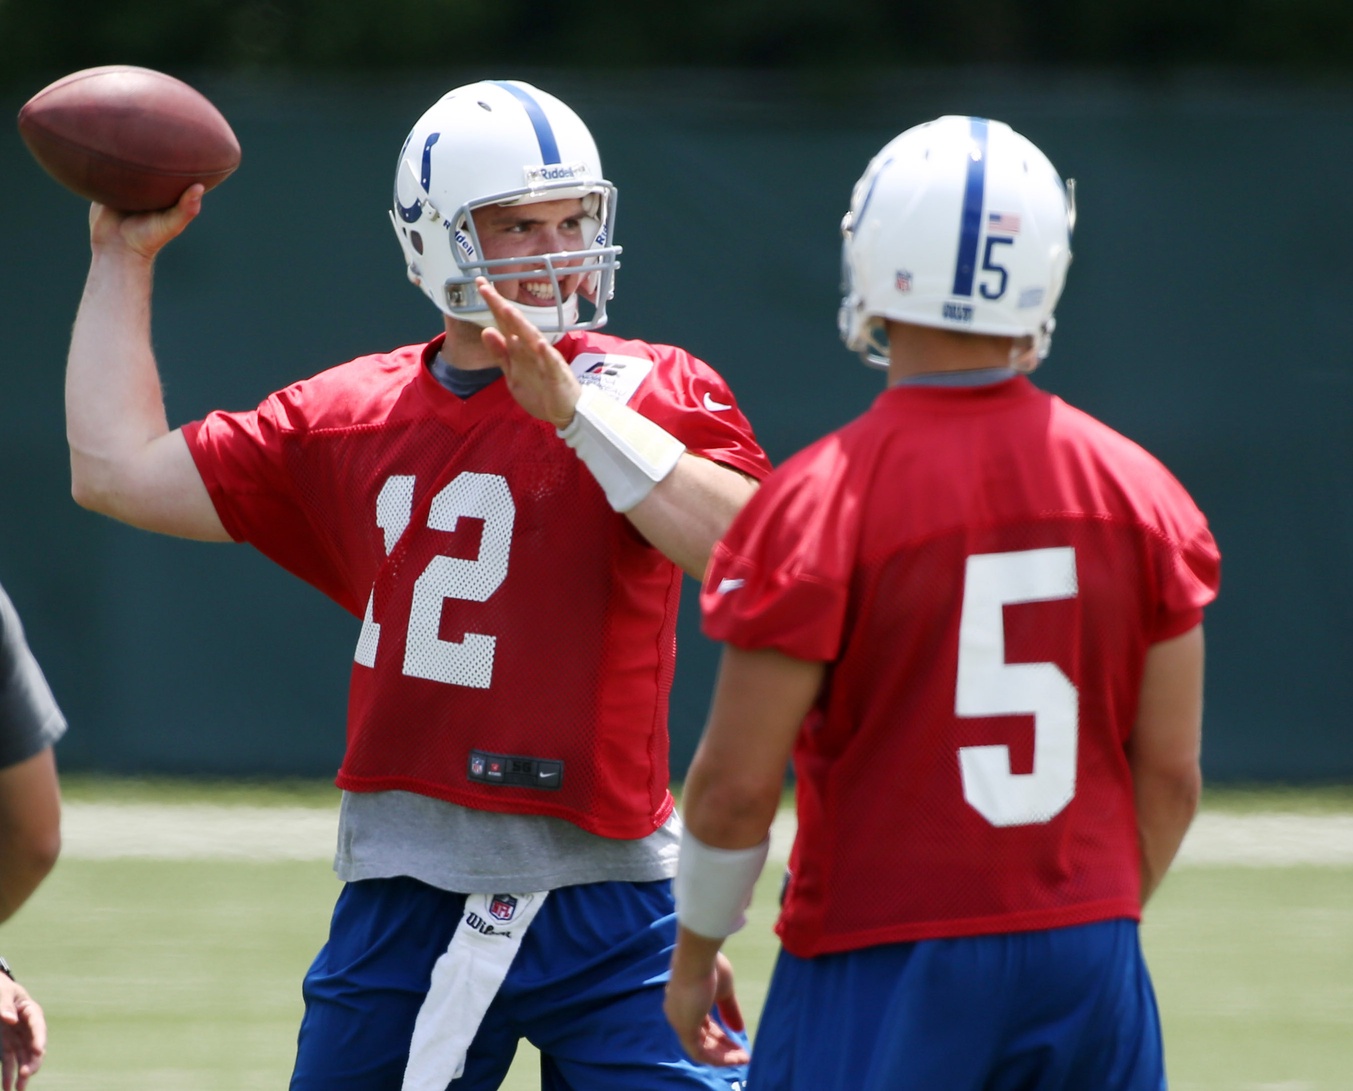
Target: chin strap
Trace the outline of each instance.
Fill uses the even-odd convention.
[[[566,330],[545,330],[540,327],[546,324],[555,323],[570,325],[576,323],[578,315],[578,301],[576,295],[568,298],[558,307],[545,307],[526,305],[516,302],[512,303],[534,327],[538,329],[550,344],[555,344],[565,335]],[[482,309],[456,314],[456,318],[484,328],[495,327],[493,315],[484,304]],[[559,323],[562,312],[563,323]]]

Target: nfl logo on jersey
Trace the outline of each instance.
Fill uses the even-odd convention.
[[[511,920],[514,915],[518,903],[517,898],[509,894],[494,894],[490,903],[490,913],[497,920],[506,922]]]

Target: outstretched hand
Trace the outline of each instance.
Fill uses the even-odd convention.
[[[46,1051],[46,1027],[42,1009],[28,994],[24,987],[4,976],[0,976],[0,1050],[4,1054],[0,1063],[0,1086],[5,1091],[24,1091],[30,1078],[39,1070]]]
[[[729,1034],[729,1030],[740,1032],[746,1027],[735,992],[732,964],[720,951],[715,957],[713,965],[705,975],[679,975],[676,965],[666,987],[664,1011],[686,1053],[696,1062],[719,1066],[746,1064],[750,1059],[746,1048]],[[720,1020],[712,1014],[716,1009]]]
[[[510,393],[526,412],[561,429],[567,426],[573,418],[581,387],[564,358],[532,323],[484,278],[477,278],[476,286],[493,314],[497,327],[483,329],[482,342],[502,369]]]
[[[205,188],[202,184],[194,184],[184,191],[175,205],[163,210],[140,213],[125,213],[94,202],[90,210],[91,245],[95,251],[120,248],[150,261],[170,241],[182,232],[199,213]]]

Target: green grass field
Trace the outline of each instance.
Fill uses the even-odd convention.
[[[0,930],[0,950],[43,1004],[51,1027],[50,1059],[33,1086],[54,1091],[272,1091],[286,1086],[300,1011],[299,982],[322,938],[338,885],[326,863],[64,859],[30,903]],[[1162,1008],[1173,1091],[1340,1091],[1353,1088],[1353,865],[1270,868],[1207,866],[1174,871],[1150,908],[1143,933]],[[336,792],[316,785],[246,786],[147,785],[70,780],[66,798],[76,801],[274,803],[332,808]],[[768,873],[760,885],[747,928],[729,942],[746,1011],[755,1026],[776,952],[771,927],[779,876]],[[1234,814],[1273,809],[1353,816],[1353,793],[1210,794],[1206,807]],[[537,1087],[532,1051],[524,1045],[506,1087],[514,1091]]]

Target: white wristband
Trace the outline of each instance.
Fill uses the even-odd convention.
[[[627,406],[604,394],[594,386],[584,385],[571,422],[558,433],[585,464],[602,488],[611,507],[618,512],[627,512],[638,504],[673,470],[686,448],[682,443],[661,427]]]
[[[683,833],[674,888],[678,923],[690,931],[707,938],[724,939],[745,925],[745,910],[751,901],[755,884],[764,866],[769,851],[769,836],[756,846],[735,850],[717,848],[702,843],[687,830]]]

